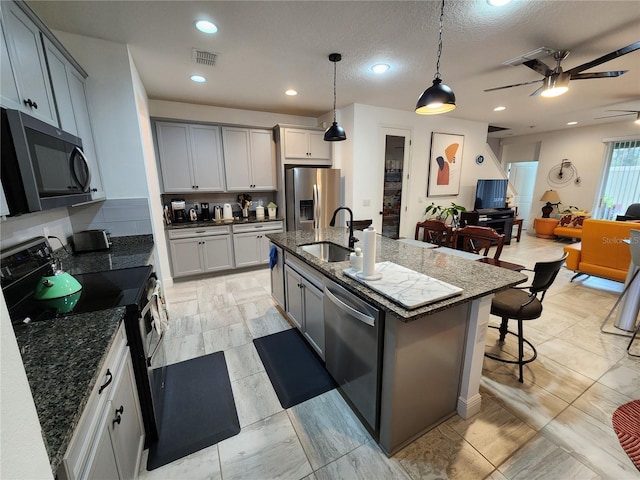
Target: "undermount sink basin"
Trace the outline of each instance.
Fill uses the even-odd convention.
[[[300,248],[306,252],[326,262],[340,262],[348,260],[352,250],[346,247],[330,242],[318,242],[313,244],[303,245]]]

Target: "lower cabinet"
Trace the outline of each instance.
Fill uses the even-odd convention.
[[[116,479],[120,480],[136,478],[144,443],[144,429],[132,365],[123,325],[121,325],[114,343],[107,355],[107,359],[71,439],[69,447],[57,472],[57,478],[61,480],[90,479]]]
[[[285,291],[284,268],[284,253],[282,249],[270,243],[270,248],[276,248],[277,260],[274,266],[270,269],[271,291],[272,297],[275,299],[283,310],[285,309]]]
[[[317,278],[311,271],[302,268],[296,263],[290,264],[288,259],[284,269],[286,300],[286,312],[320,357],[324,360],[324,322],[323,301],[322,280]]]
[[[235,257],[235,263],[236,267],[244,267],[269,263],[270,242],[266,235],[270,233],[279,233],[283,231],[283,221],[274,221],[276,222],[253,223],[233,226],[233,238]]]
[[[169,231],[169,239],[173,272],[173,277],[180,277],[229,269],[234,267],[232,238],[230,232],[229,226],[217,226],[201,229],[189,229]]]

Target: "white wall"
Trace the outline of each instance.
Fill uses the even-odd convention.
[[[0,245],[3,249],[14,245],[38,236],[44,236],[45,228],[49,235],[57,236],[62,242],[67,243],[67,238],[71,236],[73,232],[72,225],[70,221],[68,211],[66,207],[56,209],[31,213],[15,217],[8,217],[0,222]],[[50,240],[51,245],[54,251],[62,247],[56,240]]]
[[[630,120],[580,128],[564,129],[559,131],[502,139],[503,151],[522,145],[541,143],[539,158],[539,163],[530,218],[540,217],[543,204],[539,200],[544,192],[552,188],[547,181],[548,172],[555,166],[560,164],[563,159],[567,159],[574,164],[581,178],[581,184],[569,183],[553,189],[558,191],[563,206],[573,205],[590,212],[598,201],[596,195],[603,172],[605,149],[604,139],[634,136],[640,139],[640,129]],[[511,161],[507,156],[502,156],[503,163]]]
[[[0,294],[0,389],[2,393],[0,403],[0,415],[2,426],[0,433],[0,478],[8,480],[22,480],[53,479],[51,468],[42,436],[40,425],[16,339],[14,335],[4,297]]]
[[[502,173],[494,163],[485,161],[481,166],[475,163],[476,155],[488,156],[487,123],[454,119],[446,115],[422,116],[412,112],[357,104],[341,109],[340,121],[347,134],[347,140],[336,145],[337,157],[340,167],[351,177],[346,179],[346,204],[353,207],[355,218],[373,218],[376,230],[381,231],[380,212],[382,204],[382,191],[384,168],[384,139],[381,132],[382,126],[410,130],[412,138],[411,157],[409,170],[410,176],[408,191],[403,191],[408,209],[403,214],[400,236],[413,238],[416,222],[423,218],[425,207],[433,201],[437,204],[447,206],[452,202],[473,209],[476,182],[478,178],[503,178]],[[431,136],[433,132],[464,135],[459,196],[427,197],[427,181]],[[370,206],[363,206],[368,199]]]

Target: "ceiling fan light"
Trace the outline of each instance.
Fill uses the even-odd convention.
[[[338,123],[334,121],[330,127],[325,131],[324,137],[324,141],[342,141],[347,139],[345,131]]]
[[[562,95],[568,91],[568,86],[570,78],[570,75],[563,73],[555,75],[551,75],[545,78],[543,82],[543,89],[540,95],[547,97],[556,97]]]
[[[424,115],[445,113],[453,110],[456,108],[455,99],[455,95],[451,88],[446,85],[442,84],[440,78],[433,79],[433,85],[425,90],[420,96],[416,105],[415,113]]]

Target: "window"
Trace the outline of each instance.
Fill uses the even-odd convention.
[[[630,204],[635,203],[640,203],[640,140],[630,140],[628,141],[616,141],[608,143],[604,173],[600,189],[599,202],[593,213],[593,218],[615,220],[617,215],[623,215]]]

